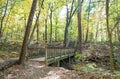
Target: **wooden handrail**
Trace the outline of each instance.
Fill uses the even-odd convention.
[[[40,54],[39,53],[38,51],[43,50],[43,51],[45,55],[44,55],[46,60],[52,58],[60,56],[69,54],[75,52],[73,51],[74,49],[73,48],[69,48],[57,47],[47,47],[43,48],[28,48],[27,50],[28,54],[31,56],[33,54],[30,55],[30,52],[32,52],[32,50],[35,51],[37,51],[36,54]]]

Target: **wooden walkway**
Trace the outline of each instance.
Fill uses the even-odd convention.
[[[36,47],[30,47],[27,49],[27,53],[30,60],[35,61],[33,60],[37,61],[41,61],[45,63],[47,65],[51,64],[52,63],[57,62],[64,59],[69,58],[72,56],[74,56],[74,48],[70,48],[56,47],[48,47],[42,48],[38,46]]]

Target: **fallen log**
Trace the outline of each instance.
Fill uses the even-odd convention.
[[[18,64],[18,58],[12,58],[10,59],[3,61],[5,62],[0,63],[0,71],[4,70],[16,64]]]

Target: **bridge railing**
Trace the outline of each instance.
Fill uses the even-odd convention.
[[[54,62],[58,60],[64,59],[74,55],[74,48],[70,48],[56,47],[48,47],[40,48],[42,47],[37,47],[31,46],[33,47],[28,47],[27,49],[27,53],[29,58],[41,57],[45,57],[46,64],[48,64],[52,62]]]
[[[45,55],[46,63],[50,63],[56,61],[64,59],[74,55],[74,48],[70,48],[56,47],[48,47],[47,49],[46,47]]]
[[[26,50],[28,59],[29,58],[33,58],[40,57],[44,57],[45,55],[46,48],[38,47],[30,46],[32,47],[28,47]]]
[[[51,48],[46,48],[46,53],[45,53],[47,58],[49,59],[50,58],[56,57],[69,54],[73,54],[74,53],[74,49],[72,48],[61,48],[57,47],[53,47]]]

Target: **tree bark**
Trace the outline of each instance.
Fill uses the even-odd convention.
[[[39,39],[39,28],[38,27],[39,25],[38,20],[39,22],[39,17],[41,12],[41,8],[40,9],[37,16],[35,17],[37,17],[36,20],[36,21],[31,34],[30,37],[29,42],[28,40],[28,45],[29,45],[33,38],[33,34],[34,34],[36,27],[37,29],[37,42]],[[42,2],[40,6],[40,7],[44,6],[43,5],[44,0],[42,0]]]
[[[37,32],[36,30],[37,34],[37,44],[39,40],[39,23],[37,21]]]
[[[69,1],[66,0],[66,7],[67,11],[66,16],[66,25],[64,35],[64,42],[63,40],[64,47],[66,47],[66,43],[68,39],[67,40],[68,35],[67,37],[68,33],[68,3],[67,2]]]
[[[37,1],[38,0],[33,0],[32,6],[31,9],[28,20],[26,29],[23,42],[21,51],[19,59],[19,64],[24,64],[25,60],[26,51],[28,39],[30,34],[30,30],[31,28],[34,15],[36,9]]]
[[[47,44],[47,17],[49,16],[46,16],[45,23],[45,41]]]
[[[120,28],[118,26],[117,28],[117,34],[118,40],[120,43]]]
[[[56,22],[55,33],[55,43],[57,40],[57,30],[58,26],[57,28],[58,21],[58,17],[56,15],[56,20],[55,24]]]
[[[40,11],[39,11],[36,21],[31,34],[30,37],[30,39],[28,41],[28,45],[29,45],[33,38],[33,35],[35,31],[36,27],[38,27],[38,23],[40,14]]]
[[[4,26],[10,25],[7,23],[9,23],[8,21],[9,19],[9,17],[11,13],[13,8],[14,8],[16,1],[13,1],[13,5],[12,3],[11,6],[7,15],[6,19],[5,23],[6,22]],[[2,33],[4,33],[4,32],[7,27],[5,27],[2,29]]]
[[[81,20],[81,13],[82,5],[82,1],[80,0],[78,0],[78,16],[77,14],[78,20],[78,47],[79,53],[82,53],[82,33]]]
[[[87,20],[88,18],[88,23],[87,28],[85,41],[86,43],[88,41],[89,31],[89,18],[91,6],[90,7],[91,1],[92,0],[89,0],[88,12],[88,16]]]
[[[96,33],[95,38],[97,42],[98,32],[99,26],[99,22],[97,22],[97,23]]]
[[[64,33],[64,40],[63,43],[65,48],[66,46],[66,44],[68,40],[68,29],[71,22],[71,20],[76,11],[78,7],[77,6],[74,10],[73,7],[73,5],[75,0],[72,0],[72,3],[71,8],[69,13],[68,2],[68,0],[66,0],[66,7],[67,11],[66,18],[66,25]]]
[[[7,12],[8,4],[9,0],[6,0],[5,12],[3,9],[4,13],[1,19],[1,20],[0,33],[0,37],[2,37],[2,32],[3,26],[3,22]]]
[[[50,9],[50,42],[49,42],[51,46],[52,42],[52,18],[53,12],[51,8]]]
[[[37,24],[37,44],[39,41],[39,31],[40,33],[39,26],[39,21],[38,23],[39,19],[39,18],[42,6],[43,6],[44,0],[42,0],[42,1],[41,5],[39,0],[40,11],[39,9],[39,11]]]
[[[113,74],[114,71],[114,67],[113,54],[113,50],[112,37],[112,33],[110,32],[109,23],[109,4],[110,0],[106,0],[106,22],[108,35],[110,48],[110,54],[109,52],[110,58],[110,69]]]

